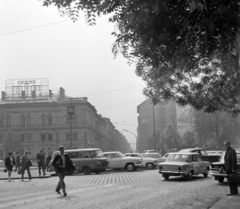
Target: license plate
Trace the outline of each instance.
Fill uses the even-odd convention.
[[[172,166],[167,166],[167,170],[172,171],[178,170],[175,168],[177,167]]]

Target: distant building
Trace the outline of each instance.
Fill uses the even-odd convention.
[[[188,106],[184,107],[177,105],[175,101],[170,101],[164,104],[158,104],[153,106],[151,99],[148,99],[143,102],[137,107],[137,111],[139,115],[138,118],[138,123],[137,134],[138,132],[137,141],[137,151],[142,152],[149,149],[154,149],[154,121],[155,123],[155,133],[156,147],[159,151],[161,149],[174,148],[178,148],[178,144],[174,143],[174,140],[179,141],[182,136],[188,131],[192,131],[192,108]],[[172,143],[168,142],[172,139]],[[154,112],[154,117],[152,116]]]
[[[65,95],[65,91],[62,87],[58,92],[53,92],[48,89],[48,79],[20,79],[16,80],[7,80],[6,91],[2,92],[2,96],[0,104],[0,159],[4,154],[3,142],[9,130],[13,130],[20,138],[22,144],[18,151],[22,154],[28,149],[34,159],[41,148],[46,153],[57,150],[59,145],[63,145],[67,148],[83,148],[96,147],[100,148],[104,151],[111,150],[123,150],[127,145],[123,139],[121,133],[117,131],[109,119],[97,114],[97,111],[93,105],[89,103],[86,97],[78,98],[69,97]],[[68,111],[68,107],[74,107],[74,112],[71,116]],[[122,145],[121,140],[124,141],[124,146]]]

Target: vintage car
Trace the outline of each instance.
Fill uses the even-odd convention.
[[[97,148],[88,148],[84,149],[80,149],[66,150],[64,151],[70,158],[72,160],[75,167],[75,171],[82,172],[85,174],[83,175],[88,175],[92,173],[98,174],[105,171],[108,165],[108,161],[103,155],[102,157],[102,153],[101,149]],[[59,151],[54,151],[53,154],[52,159],[49,166],[50,171],[54,171],[54,167],[52,166],[52,162],[55,156],[59,154]],[[73,173],[69,173],[70,175]]]
[[[125,157],[121,152],[113,151],[111,152],[103,152],[103,156],[105,156],[108,160],[108,168],[113,169],[124,169],[130,171],[136,171],[138,167],[142,167],[143,166],[142,161],[142,159],[138,157]]]
[[[154,169],[157,165],[157,159],[148,157],[141,156],[143,155],[139,153],[125,153],[124,156],[127,157],[138,157],[142,159],[142,163],[143,165],[142,167],[149,169]]]
[[[169,153],[164,154],[166,155],[162,155],[164,156],[160,158],[160,162],[165,162],[169,154]]]
[[[167,157],[166,161],[158,164],[159,168],[159,172],[165,180],[168,180],[170,176],[181,176],[185,177],[190,180],[194,174],[195,175],[203,174],[204,177],[208,177],[209,169],[211,164],[207,161],[203,161],[201,157],[198,153],[192,153],[188,152],[184,153],[183,152],[181,153],[169,153],[168,157]]]
[[[161,155],[159,153],[153,152],[155,153],[142,153],[140,154],[144,157],[148,157],[157,159],[157,163],[159,163],[161,158]]]
[[[211,155],[207,153],[205,149],[201,148],[188,148],[190,149],[185,149],[178,151],[181,152],[192,152],[199,153],[203,160],[205,161],[209,161],[210,163],[213,162],[218,162],[221,156],[221,154],[211,154]]]
[[[227,178],[227,175],[224,169],[224,161],[225,151],[221,156],[220,161],[218,162],[211,163],[210,174],[210,175],[214,176],[215,180],[219,182],[220,183],[224,182],[224,179]],[[237,168],[236,172],[239,173],[240,173],[240,151],[236,150],[237,158]]]

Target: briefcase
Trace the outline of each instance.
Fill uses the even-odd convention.
[[[228,174],[228,181],[231,182],[240,182],[240,173],[230,173],[232,174]]]

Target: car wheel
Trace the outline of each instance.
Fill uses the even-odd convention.
[[[190,180],[192,179],[193,172],[191,170],[187,176],[187,179]]]
[[[219,183],[223,183],[224,181],[224,177],[219,177],[218,181]]]
[[[83,170],[84,175],[89,175],[91,173],[91,169],[88,167],[84,167]]]
[[[167,175],[163,175],[163,178],[166,180],[170,179],[169,178],[169,176]]]
[[[209,170],[208,167],[203,175],[206,179],[207,178],[209,173]]]
[[[154,169],[154,167],[153,163],[147,163],[146,166],[147,169]]]
[[[135,167],[133,163],[128,163],[126,166],[126,170],[130,171],[134,171],[135,169]]]

